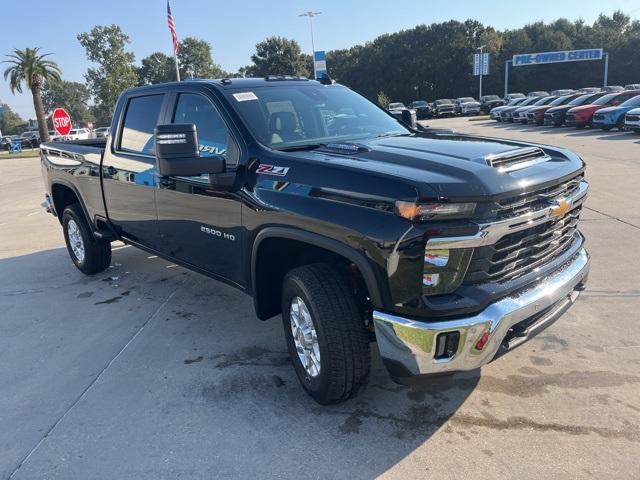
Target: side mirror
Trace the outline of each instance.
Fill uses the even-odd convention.
[[[155,145],[159,171],[162,176],[198,176],[204,174],[217,174],[225,172],[225,160],[222,156],[210,157],[200,157],[196,124],[168,124],[166,125],[158,125],[155,130]]]

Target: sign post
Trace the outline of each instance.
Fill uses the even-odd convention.
[[[325,51],[315,51],[314,54],[314,77],[316,80],[321,79],[323,75],[327,74],[326,60]]]
[[[489,74],[489,53],[483,53],[483,49],[487,46],[483,45],[484,46],[479,47],[480,53],[478,54],[474,54],[473,71],[473,76],[479,76],[479,98],[482,97],[482,80],[483,76]]]
[[[67,112],[64,108],[56,108],[52,114],[52,121],[54,129],[58,135],[63,136],[68,136],[72,128],[71,118]]]

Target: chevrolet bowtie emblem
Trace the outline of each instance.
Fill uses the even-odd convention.
[[[564,217],[566,213],[570,210],[572,206],[572,201],[564,199],[556,200],[555,204],[551,206],[550,215],[556,219],[560,219]]]

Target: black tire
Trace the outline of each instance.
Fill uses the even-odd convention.
[[[110,242],[96,239],[93,234],[80,205],[76,203],[68,206],[64,209],[62,219],[64,236],[68,252],[73,262],[79,270],[88,275],[90,275],[104,271],[110,265],[111,259],[111,246]],[[74,222],[80,234],[84,250],[84,257],[80,258],[74,251],[71,244],[69,229],[70,222]]]
[[[609,126],[605,126],[601,127],[603,131],[609,132],[608,131],[612,130],[613,127]]]
[[[282,315],[286,341],[297,376],[303,387],[314,400],[323,405],[341,402],[355,395],[367,379],[370,368],[370,350],[369,337],[354,297],[351,293],[345,281],[336,270],[326,264],[313,264],[296,268],[286,275],[283,285],[282,302]],[[300,298],[308,308],[318,341],[320,355],[319,364],[319,373],[315,376],[310,375],[299,358],[292,332],[290,313],[292,302],[296,297]]]

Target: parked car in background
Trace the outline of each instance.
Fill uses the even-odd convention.
[[[549,92],[545,91],[532,91],[527,94],[528,97],[546,97],[550,95]]]
[[[23,132],[20,136],[22,143],[23,148],[37,148],[40,144],[40,137],[39,132],[35,131],[30,131],[26,132]]]
[[[628,84],[624,86],[624,89],[627,90],[640,90],[640,83],[635,83],[637,84]]]
[[[516,106],[520,104],[528,98],[523,96],[524,97],[515,98],[511,100],[505,105],[493,108],[490,113],[490,118],[499,122],[502,122],[501,113],[504,110]]]
[[[500,111],[500,115],[501,121],[506,122],[514,122],[514,112],[520,108],[532,105],[540,99],[540,97],[527,97],[516,105],[509,107],[505,108]]]
[[[636,133],[640,133],[640,108],[629,111],[626,115],[625,120],[625,127],[627,130],[631,130]]]
[[[552,107],[547,110],[544,115],[544,126],[550,126],[559,127],[564,124],[566,113],[573,107],[590,104],[605,94],[597,91],[597,93],[589,93],[581,95],[566,104]]]
[[[426,101],[422,100],[417,100],[410,103],[409,108],[415,110],[416,114],[416,118],[420,120],[423,119],[427,119],[432,118],[433,114],[430,104]]]
[[[510,102],[512,100],[523,98],[525,98],[525,95],[522,93],[508,93],[504,98],[504,99],[506,102]]]
[[[583,128],[591,125],[595,112],[606,107],[617,106],[635,96],[630,90],[617,93],[611,93],[604,95],[590,104],[572,108],[566,113],[565,120],[565,125],[579,128]]]
[[[624,130],[625,122],[625,117],[627,113],[636,108],[640,108],[640,90],[629,90],[628,92],[636,94],[635,96],[625,101],[619,105],[605,108],[599,110],[593,115],[592,126],[607,131],[616,128],[620,131]]]
[[[528,119],[527,114],[533,109],[539,106],[548,105],[558,97],[552,96],[546,96],[538,99],[538,100],[527,106],[524,106],[515,110],[512,115],[513,121],[521,123],[526,124]]]
[[[478,115],[480,112],[480,103],[472,97],[461,97],[454,100],[454,113],[461,115]]]
[[[554,90],[550,92],[550,95],[555,96],[559,96],[557,97],[569,95],[574,93],[576,91],[572,89],[560,89],[558,90]]]
[[[85,140],[90,138],[91,134],[90,130],[86,128],[79,128],[77,129],[72,129],[68,135],[64,136],[57,135],[52,138],[52,141],[66,141]]]
[[[415,110],[407,108],[402,102],[393,102],[388,105],[388,110],[394,117],[403,122],[412,126],[414,126],[417,118]]]
[[[480,98],[480,111],[485,114],[489,114],[494,108],[502,106],[506,104],[505,100],[501,99],[498,95],[487,95]]]
[[[435,116],[440,117],[453,116],[455,112],[455,108],[454,104],[451,99],[439,99],[435,101]]]
[[[99,127],[94,130],[95,137],[98,138],[107,138],[110,132],[110,127]]]
[[[602,92],[602,88],[600,87],[584,87],[580,89],[577,91],[584,94],[591,93],[597,93]]]
[[[621,92],[625,90],[624,87],[617,85],[615,86],[606,86],[602,88],[603,91],[607,93],[612,93]]]
[[[556,106],[563,105],[580,96],[579,94],[569,94],[567,95],[559,96],[554,100],[548,103],[539,106],[535,106],[528,110],[527,115],[527,123],[541,126],[544,124],[545,114],[547,110]]]

